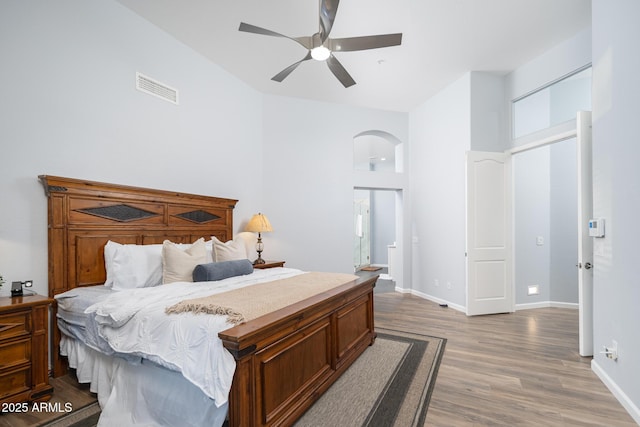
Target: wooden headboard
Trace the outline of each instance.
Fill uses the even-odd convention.
[[[208,241],[212,235],[225,242],[233,237],[232,227],[233,211],[237,200],[204,196],[51,176],[39,176],[48,198],[48,272],[50,297],[77,287],[103,284],[106,278],[104,262],[104,246],[108,240],[124,244],[160,244],[166,239],[179,243],[191,243],[201,237]]]

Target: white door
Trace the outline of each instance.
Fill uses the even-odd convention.
[[[578,196],[578,263],[579,311],[579,352],[581,356],[593,356],[593,351],[593,238],[588,236],[588,222],[592,215],[592,165],[591,132],[591,112],[579,112],[577,120],[577,138]]]
[[[466,303],[467,315],[477,315],[510,312],[514,311],[512,283],[512,248],[511,155],[503,153],[470,151],[466,153],[467,194],[467,299]]]
[[[368,190],[358,190],[354,200],[354,272],[360,268],[370,265],[370,199],[369,201],[370,194]]]

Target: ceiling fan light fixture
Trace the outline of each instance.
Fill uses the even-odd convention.
[[[331,38],[330,34],[333,26],[340,0],[320,0],[319,15],[319,31],[310,36],[298,37],[291,37],[266,29],[242,22],[239,27],[239,31],[274,37],[287,38],[301,45],[307,51],[304,58],[290,65],[271,78],[274,82],[281,82],[288,76],[303,62],[312,59],[319,61],[325,61],[329,70],[345,88],[355,85],[355,81],[332,52],[348,52],[382,48],[401,45],[402,33],[386,34],[341,38]]]
[[[318,61],[323,61],[327,60],[330,56],[331,55],[331,51],[327,48],[324,46],[319,46],[312,49],[311,50],[311,54],[312,58]]]

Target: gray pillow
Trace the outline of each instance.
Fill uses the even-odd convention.
[[[193,271],[193,282],[208,281],[213,281],[222,280],[231,277],[249,274],[253,273],[253,264],[247,259],[240,260],[235,260],[202,264],[196,266]]]

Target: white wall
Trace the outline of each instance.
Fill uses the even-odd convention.
[[[550,164],[550,148],[549,146],[517,154],[513,157],[514,193],[514,252],[515,300],[516,304],[525,304],[538,303],[550,300]],[[527,290],[529,285],[539,285],[539,295],[527,296]],[[538,236],[544,240],[542,245],[537,244]]]
[[[540,304],[547,305],[551,303],[578,304],[577,261],[577,179],[575,138],[513,155],[514,175],[514,190],[515,288],[516,304],[520,309],[526,304]],[[540,293],[536,295],[527,295],[528,285],[539,285]],[[537,237],[543,237],[542,246],[537,243]]]
[[[275,231],[263,237],[266,258],[286,260],[287,266],[315,271],[353,272],[353,190],[354,186],[353,149],[353,138],[364,131],[377,130],[388,132],[402,141],[407,141],[407,114],[382,111],[314,101],[274,96],[264,96],[263,110],[264,170],[262,181],[264,206],[261,210],[268,215]]]
[[[434,300],[446,302],[462,310],[466,306],[465,161],[465,152],[472,149],[480,151],[504,151],[508,146],[503,77],[491,73],[471,71],[463,76],[410,113],[410,141],[412,219],[412,292]]]
[[[550,301],[555,302],[574,304],[578,304],[578,272],[576,265],[578,258],[578,232],[577,209],[578,204],[576,138],[556,143],[549,147],[550,153],[550,239],[549,243],[550,253]]]
[[[465,171],[464,164],[465,152],[470,149],[471,133],[470,113],[471,73],[467,73],[410,113],[409,117],[411,181],[413,254],[412,259],[412,290],[418,294],[450,302],[465,307]]]
[[[470,144],[471,150],[478,151],[501,152],[509,148],[507,107],[504,101],[505,91],[504,76],[486,72],[471,71],[470,75],[471,79],[470,86],[470,124],[471,128],[470,135],[471,139]]]
[[[640,229],[637,225],[640,208],[640,169],[638,163],[640,152],[637,123],[640,110],[638,102],[640,98],[638,41],[640,37],[640,3],[636,0],[592,0],[593,38],[593,146],[594,216],[606,219],[606,237],[594,240],[594,369],[622,402],[640,425],[640,338],[638,330],[640,323],[640,288],[638,277],[638,244],[640,240]],[[618,342],[620,356],[617,363],[598,353],[604,345],[611,345],[612,339]]]
[[[387,190],[371,190],[371,264],[376,265],[388,265],[388,246],[393,244],[396,240],[395,235],[396,214],[395,209],[395,192]]]
[[[260,184],[262,173],[262,96],[115,1],[55,1],[24,2],[16,0],[0,2],[0,49],[2,53],[0,119],[0,198],[0,272],[7,281],[33,279],[35,292],[47,294],[47,227],[46,198],[37,177],[40,173],[240,199],[235,214],[236,231],[260,207],[263,194]],[[180,90],[180,102],[177,106],[135,90],[135,71],[141,72]]]

